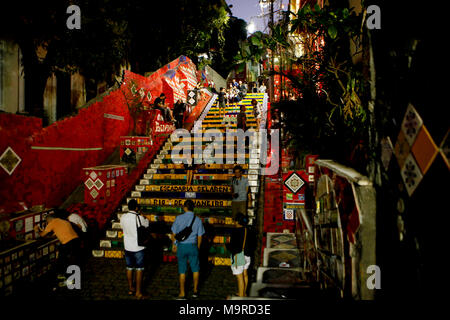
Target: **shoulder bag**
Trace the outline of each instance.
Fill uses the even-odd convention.
[[[141,224],[140,219],[138,214],[136,214],[136,218],[137,238],[137,242],[139,246],[145,246],[147,245],[149,241],[151,236],[150,232],[150,228],[145,227]]]
[[[235,254],[232,260],[233,260],[233,264],[231,264],[235,267],[244,266],[245,264],[245,258],[244,251],[246,240],[247,232],[247,228],[245,228],[244,240],[243,242],[242,251],[237,254]]]
[[[190,235],[192,232],[192,227],[195,220],[195,213],[192,220],[192,221],[190,225],[186,227],[178,233],[175,235],[175,239],[179,242],[185,241]]]

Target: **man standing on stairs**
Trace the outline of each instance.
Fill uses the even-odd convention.
[[[198,288],[200,264],[199,261],[199,250],[201,246],[202,237],[205,232],[201,219],[194,215],[194,202],[191,200],[186,200],[183,206],[184,213],[176,218],[171,228],[172,232],[171,236],[173,244],[173,252],[177,254],[179,277],[180,292],[179,293],[178,299],[185,299],[185,282],[188,261],[193,274],[194,285],[192,297],[197,299],[198,295]],[[191,232],[187,238],[183,241],[179,242],[175,239],[175,235],[179,233],[191,225]]]
[[[138,205],[136,200],[132,199],[128,203],[129,212],[123,215],[120,220],[123,231],[125,255],[127,274],[129,289],[128,295],[132,295],[135,294],[136,298],[140,299],[144,298],[141,289],[143,276],[145,252],[145,246],[138,246],[138,238],[137,229],[138,223],[137,219],[139,219],[139,224],[145,227],[149,227],[149,221],[143,216],[137,213],[137,209]],[[136,270],[136,288],[133,287],[133,270]]]
[[[249,202],[251,195],[249,192],[249,186],[248,179],[242,176],[242,172],[243,170],[241,166],[238,165],[233,168],[234,175],[231,180],[232,190],[232,198],[233,196],[232,205],[232,218],[236,221],[237,214],[240,213],[247,215],[247,198]]]
[[[226,93],[224,88],[222,87],[221,86],[220,91],[218,96],[218,100],[219,104],[218,103],[219,111],[219,117],[223,118],[225,116],[226,98]]]

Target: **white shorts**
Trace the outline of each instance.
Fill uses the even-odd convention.
[[[243,271],[248,269],[251,262],[251,257],[247,256],[244,256],[245,260],[245,265],[236,267],[235,266],[231,266],[232,271],[233,275],[238,275],[242,273],[243,273]]]

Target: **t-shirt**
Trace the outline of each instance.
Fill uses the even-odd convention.
[[[48,233],[53,232],[61,243],[65,244],[74,239],[79,237],[75,231],[74,231],[69,221],[57,218],[54,218],[49,222],[44,230],[44,235]]]
[[[186,227],[190,225],[195,214],[191,211],[184,212],[184,214],[177,216],[170,230],[175,234],[179,233],[181,231]],[[197,244],[198,239],[196,237],[201,236],[205,233],[204,227],[201,220],[196,216],[194,222],[192,226],[192,231],[190,235],[186,240],[180,243],[187,244]]]
[[[161,103],[164,104],[165,100],[166,99],[162,99],[159,97],[157,97],[154,102],[154,105],[157,106]]]
[[[149,226],[149,220],[142,216],[138,215],[134,211],[130,211],[122,216],[120,220],[120,223],[123,230],[124,242],[124,247],[126,251],[135,252],[145,249],[145,246],[139,246],[137,240],[137,219],[140,219],[140,225],[147,227]]]
[[[174,114],[179,115],[183,115],[184,111],[185,111],[186,105],[183,103],[176,103],[174,106]]]
[[[224,92],[220,92],[218,96],[219,103],[220,102],[225,102],[225,94]]]
[[[244,113],[239,113],[237,116],[237,128],[245,130],[246,128],[246,114]]]
[[[247,199],[247,189],[249,185],[248,180],[248,179],[242,176],[241,177],[240,179],[233,177],[231,181],[232,182],[233,192],[238,194],[238,198],[233,199],[233,201],[246,201]]]
[[[83,232],[87,232],[87,226],[86,222],[77,214],[73,213],[69,215],[68,220],[73,223],[80,227],[82,231]]]

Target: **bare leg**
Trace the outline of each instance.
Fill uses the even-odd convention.
[[[248,278],[248,273],[246,269],[245,268],[243,274],[244,290],[244,296],[247,296],[247,292]]]
[[[179,296],[181,297],[184,297],[185,295],[185,274],[180,274],[179,276],[180,288],[180,292]]]
[[[238,295],[241,297],[245,296],[244,295],[244,282],[243,275],[242,273],[237,275],[236,276],[238,284]]]
[[[190,185],[192,184],[193,172],[192,170],[188,170],[187,173],[187,185],[191,186]]]
[[[142,286],[143,271],[141,270],[136,270],[136,296],[138,297],[142,296],[141,288]]]
[[[193,285],[194,287],[193,289],[194,293],[197,293],[198,291],[199,273],[199,272],[193,272],[193,283],[194,281]]]
[[[134,292],[135,288],[134,290],[133,283],[133,270],[127,270],[127,277],[128,281],[129,289],[130,292]]]

